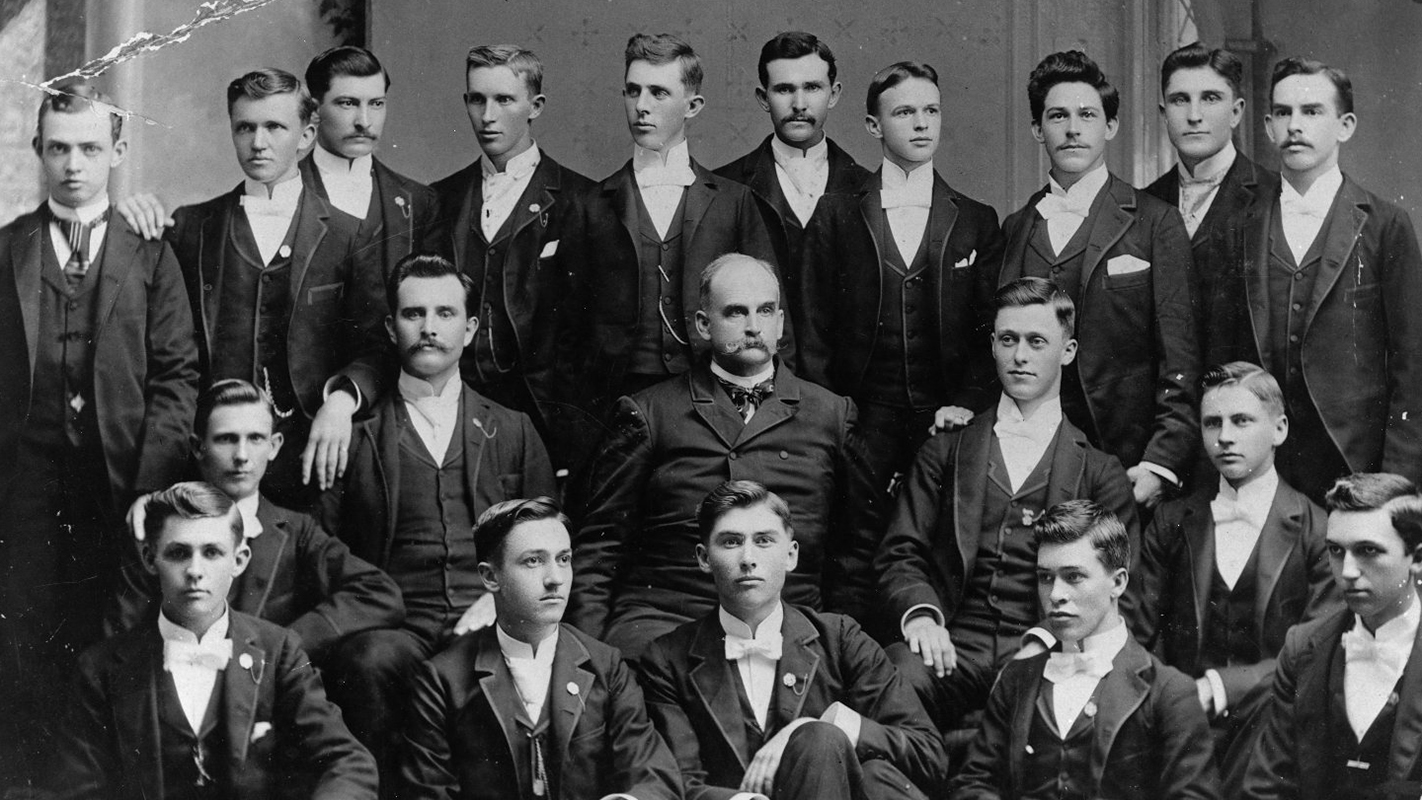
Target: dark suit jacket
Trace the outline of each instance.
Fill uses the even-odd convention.
[[[691,600],[701,605],[681,610],[694,616],[717,602],[712,579],[697,568],[693,551],[701,539],[694,514],[701,498],[726,479],[750,479],[764,483],[789,503],[799,548],[799,567],[786,578],[787,601],[862,614],[871,601],[869,566],[872,553],[855,533],[876,528],[880,505],[856,428],[856,409],[851,401],[801,379],[780,363],[774,381],[775,390],[746,425],[710,370],[709,358],[703,358],[688,372],[617,402],[609,433],[574,486],[570,506],[579,525],[574,537],[574,583],[567,620],[594,637],[604,636],[619,600],[648,603],[658,608]]]
[[[355,231],[352,217],[337,213],[314,191],[304,190],[301,197],[290,273],[291,311],[287,343],[288,371],[302,412],[310,419],[323,403],[322,391],[326,380],[361,354],[385,345],[377,336],[387,312],[382,275],[362,268],[353,251]],[[167,234],[183,270],[197,330],[199,354],[205,380],[209,380],[212,349],[234,344],[214,341],[229,229],[239,210],[243,187],[239,184],[234,191],[174,212],[175,225]]]
[[[1200,369],[1200,351],[1193,308],[1189,241],[1177,208],[1139,191],[1112,175],[1090,219],[1082,224],[1091,226],[1076,311],[1076,331],[1081,344],[1076,361],[1089,412],[1102,448],[1130,467],[1146,460],[1171,470],[1184,481],[1191,473],[1198,439],[1197,385]],[[998,286],[1021,277],[1023,261],[1042,189],[1004,222],[1007,247]],[[1149,262],[1150,268],[1122,274],[1110,274],[1110,260],[1127,255]]]
[[[1333,797],[1332,786],[1325,778],[1331,763],[1353,751],[1355,743],[1335,743],[1324,734],[1334,695],[1343,693],[1343,687],[1330,685],[1331,664],[1344,632],[1352,628],[1356,616],[1346,608],[1289,630],[1274,673],[1270,711],[1244,777],[1241,797],[1255,799],[1326,800]],[[1410,782],[1410,790],[1387,796],[1416,796],[1422,789],[1422,767],[1417,756],[1422,749],[1422,628],[1419,632],[1404,672],[1387,764],[1373,764],[1374,768],[1385,768],[1387,781]]]
[[[568,303],[562,309],[560,347],[571,378],[583,389],[586,404],[610,401],[620,389],[636,339],[640,305],[638,191],[630,160],[623,168],[573,199],[559,251],[561,267],[569,272]],[[745,186],[711,174],[692,159],[696,182],[685,188],[682,233],[683,268],[681,278],[685,330],[695,353],[706,353],[710,346],[697,335],[693,316],[699,307],[699,278],[706,265],[724,253],[739,252],[775,263],[775,253],[753,194]],[[793,358],[788,346],[790,327],[788,319],[781,354]]]
[[[880,609],[889,615],[887,620],[897,632],[902,615],[916,605],[927,604],[939,609],[945,621],[951,622],[974,568],[982,523],[981,516],[990,472],[996,410],[992,408],[976,416],[966,428],[933,436],[921,447],[906,478],[874,562],[875,572],[879,575]],[[1047,492],[1046,507],[1073,499],[1091,499],[1115,513],[1131,533],[1133,553],[1139,549],[1139,530],[1131,485],[1117,459],[1090,446],[1082,432],[1064,418],[1056,439]]]
[[[876,242],[869,215],[880,215],[881,173],[875,172],[851,193],[823,196],[806,234],[800,271],[799,364],[806,378],[849,396],[860,396],[865,389],[864,378],[878,338],[882,297],[881,264],[885,247],[894,247],[893,242]],[[1005,244],[994,209],[956,192],[935,172],[932,208],[927,229],[929,261],[927,277],[937,301],[939,368],[950,393],[942,402],[979,410],[992,401],[993,369],[987,344],[990,329],[989,310]]]
[[[421,800],[441,798],[500,800],[522,796],[510,743],[524,735],[514,719],[522,713],[522,702],[505,663],[493,626],[457,639],[450,647],[422,665],[413,679],[413,706],[398,783],[398,797]],[[679,800],[683,784],[674,759],[649,719],[640,687],[618,651],[563,624],[554,657],[546,707],[551,729],[547,739],[554,754],[544,756],[560,770],[553,779],[559,790],[552,798],[595,798],[622,791],[641,800]]]
[[[219,755],[229,763],[233,799],[265,800],[269,798],[376,799],[377,769],[368,751],[350,735],[336,707],[328,701],[319,675],[292,632],[239,612],[231,612],[229,635],[233,645],[233,657],[220,677],[223,702],[220,711],[229,751]],[[100,800],[149,800],[166,796],[161,761],[157,681],[163,679],[163,642],[152,617],[144,626],[102,641],[81,655],[77,676],[77,693],[57,755],[55,777],[61,797]],[[242,659],[250,660],[251,668],[241,666]]]
[[[352,554],[346,544],[324,532],[312,517],[277,506],[261,497],[256,515],[264,531],[256,538],[247,540],[253,554],[244,572],[233,582],[228,599],[233,609],[298,632],[303,648],[318,661],[339,638],[367,629],[400,626],[406,614],[398,585],[380,570]],[[123,567],[116,630],[129,630],[151,621],[162,596],[156,580],[136,559],[129,558]]]
[[[715,175],[735,181],[749,187],[754,194],[773,245],[787,290],[792,299],[798,296],[796,272],[800,263],[800,243],[805,229],[785,198],[776,169],[771,134],[756,148],[744,156],[715,170]],[[870,174],[832,140],[826,138],[828,167],[825,195],[855,191]],[[819,216],[822,202],[810,219]],[[803,309],[791,308],[797,318]]]
[[[1136,639],[1172,666],[1193,677],[1203,677],[1206,667],[1200,662],[1208,604],[1215,567],[1214,525],[1210,506],[1218,487],[1212,485],[1158,507],[1144,537],[1121,608]],[[1257,545],[1255,616],[1259,623],[1258,649],[1265,657],[1259,662],[1217,668],[1231,708],[1235,706],[1271,675],[1288,627],[1331,612],[1342,604],[1330,569],[1325,539],[1327,514],[1302,494],[1281,481]]]
[[[378,158],[372,158],[374,187],[380,199],[380,215],[372,232],[375,242],[371,253],[357,253],[357,258],[367,263],[379,266],[383,280],[400,259],[413,252],[430,252],[438,250],[438,228],[436,224],[439,208],[435,190],[389,168]],[[303,182],[329,204],[329,195],[314,162],[314,155],[309,154],[299,162]]]
[[[781,725],[802,717],[819,718],[834,702],[840,702],[863,717],[856,752],[861,761],[879,758],[889,761],[926,793],[933,794],[947,773],[947,755],[942,741],[912,689],[900,679],[884,651],[850,618],[836,614],[824,614],[788,603],[784,606],[783,651],[775,670],[796,677],[794,688],[777,681],[771,702]],[[745,717],[737,697],[735,667],[725,658],[724,632],[715,612],[706,617],[686,624],[652,642],[642,661],[642,674],[650,715],[675,755],[686,783],[688,800],[726,800],[735,795],[748,765]]]
[[[180,479],[186,464],[187,444],[195,409],[198,373],[192,319],[176,258],[165,243],[145,241],[115,214],[108,225],[96,301],[99,315],[93,345],[93,397],[112,503],[124,509],[136,494],[163,488]],[[38,210],[22,216],[0,231],[0,370],[6,377],[0,381],[0,496],[21,467],[15,449],[31,412],[33,374],[44,289],[41,272],[42,248],[51,246],[45,216]]]
[[[1326,224],[1327,236],[1312,296],[1303,312],[1306,316],[1302,345],[1303,378],[1326,429],[1351,470],[1395,472],[1414,480],[1422,479],[1422,417],[1416,410],[1422,399],[1422,368],[1415,355],[1422,352],[1422,320],[1415,311],[1422,306],[1422,252],[1406,211],[1370,193],[1346,175]],[[1268,293],[1269,244],[1277,192],[1261,197],[1220,232],[1219,250],[1226,257],[1209,308],[1211,323],[1210,360],[1218,362],[1241,359],[1257,363],[1279,376],[1286,369],[1285,354],[1273,352],[1270,342],[1270,314],[1284,312]]]
[[[399,452],[402,424],[397,403],[404,403],[397,390],[386,395],[369,416],[355,423],[345,476],[321,496],[319,518],[324,529],[335,532],[358,557],[383,569],[387,567],[398,522],[400,478],[399,473]],[[487,508],[505,500],[555,494],[556,488],[547,452],[527,415],[497,405],[467,386],[463,386],[462,411],[464,418],[464,467],[468,494],[472,501],[471,516],[476,519]]]
[[[1090,759],[1093,782],[1089,796],[1106,800],[1217,798],[1219,792],[1208,724],[1198,702],[1194,681],[1150,655],[1138,644],[1128,639],[1100,686]],[[1025,660],[1008,662],[991,692],[982,729],[971,743],[966,763],[950,785],[952,800],[987,800],[1022,797],[1023,758],[1033,717],[1037,712],[1042,676],[1049,654],[1044,653]]]

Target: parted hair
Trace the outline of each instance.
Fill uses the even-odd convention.
[[[1098,65],[1082,51],[1071,50],[1049,54],[1033,69],[1028,82],[1028,98],[1033,123],[1040,123],[1044,112],[1047,95],[1054,86],[1063,83],[1085,83],[1095,88],[1101,99],[1103,110],[1108,120],[1117,119],[1120,103],[1119,92],[1107,79]]]
[[[467,54],[465,70],[466,74],[477,68],[506,67],[525,82],[530,97],[534,97],[542,93],[542,86],[544,67],[538,56],[531,50],[512,44],[496,44],[473,47]]]
[[[778,495],[759,482],[747,480],[728,480],[717,486],[698,505],[696,516],[703,544],[708,542],[717,522],[730,511],[764,505],[780,518],[788,535],[794,537],[789,505]]]
[[[681,79],[684,87],[693,94],[699,93],[704,79],[704,72],[699,57],[689,43],[674,35],[667,33],[652,34],[638,33],[628,39],[624,57],[624,66],[628,67],[635,61],[646,61],[654,65],[661,65],[677,61],[681,67]]]
[[[478,518],[473,533],[477,559],[498,566],[502,561],[505,541],[514,528],[521,523],[552,519],[556,519],[566,527],[570,525],[570,520],[551,497],[541,496],[529,499],[516,499],[503,501],[485,510]]]
[[[466,314],[473,316],[474,286],[472,278],[457,268],[453,262],[441,256],[427,253],[411,253],[401,258],[392,270],[386,281],[385,289],[389,311],[392,316],[399,315],[398,288],[408,278],[439,278],[447,276],[457,277],[464,290]]]
[[[318,105],[301,80],[291,73],[276,68],[261,68],[247,73],[232,81],[227,88],[227,105],[229,116],[236,101],[241,98],[257,100],[280,94],[296,94],[298,98],[298,109],[299,117],[303,125],[309,123]]]
[[[780,33],[765,43],[761,49],[758,64],[758,76],[762,88],[768,88],[769,79],[767,66],[769,62],[784,59],[797,59],[811,55],[818,55],[828,65],[828,81],[833,84],[837,75],[837,67],[834,55],[830,48],[813,34],[801,31],[789,31]]]
[[[220,407],[247,405],[261,405],[268,413],[274,422],[276,418],[275,410],[270,395],[249,381],[234,378],[216,381],[198,396],[193,428],[195,436],[200,439],[206,435],[212,413]]]
[[[367,77],[379,74],[383,76],[385,87],[388,91],[391,82],[389,75],[377,58],[367,49],[351,45],[341,45],[326,50],[315,57],[308,66],[304,75],[309,92],[317,102],[321,102],[337,76]]]
[[[1388,511],[1393,526],[1409,551],[1422,545],[1422,495],[1415,484],[1402,476],[1390,473],[1355,473],[1338,479],[1325,495],[1325,506],[1328,512],[1364,512],[1382,509]]]
[[[1337,110],[1340,115],[1352,113],[1354,109],[1353,90],[1351,80],[1344,71],[1318,60],[1299,56],[1284,59],[1275,64],[1271,77],[1270,90],[1271,99],[1275,86],[1285,78],[1296,75],[1309,75],[1322,74],[1334,85],[1337,97]]]
[[[1268,412],[1276,418],[1286,414],[1286,407],[1279,384],[1272,374],[1258,365],[1244,361],[1236,361],[1210,367],[1201,379],[1202,394],[1216,388],[1236,385],[1247,390],[1257,397]]]
[[[1060,324],[1068,337],[1074,336],[1075,309],[1073,300],[1050,279],[1029,276],[1013,280],[999,288],[993,298],[994,313],[1007,308],[1016,308],[1037,305],[1047,305],[1053,309]]]
[[[1171,76],[1177,71],[1184,69],[1209,68],[1228,83],[1235,99],[1242,98],[1243,62],[1239,57],[1230,51],[1221,48],[1211,49],[1197,41],[1176,49],[1165,57],[1161,70],[1161,93],[1165,93]]]
[[[866,112],[873,117],[879,114],[878,103],[880,96],[891,88],[912,78],[928,80],[936,86],[938,85],[938,75],[935,69],[926,63],[911,61],[900,61],[883,68],[871,79],[866,94]]]
[[[1100,561],[1110,571],[1129,568],[1131,557],[1129,536],[1126,528],[1112,512],[1091,500],[1078,499],[1064,502],[1047,509],[1032,526],[1036,546],[1070,544],[1083,538],[1088,538]]]
[[[100,111],[96,106],[106,106],[111,109],[116,108],[113,99],[85,79],[73,79],[61,83],[53,87],[54,94],[45,92],[38,109],[35,148],[39,149],[43,135],[45,115],[52,113],[78,113],[91,110]],[[111,139],[114,143],[118,142],[122,135],[124,116],[115,110],[109,110]]]
[[[151,494],[145,505],[144,533],[146,541],[156,548],[167,522],[174,518],[186,520],[226,518],[229,522],[235,545],[240,545],[245,536],[243,521],[234,501],[226,494],[211,484],[199,481],[177,483],[167,489]]]

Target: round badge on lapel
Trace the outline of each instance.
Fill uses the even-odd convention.
[[[542,209],[539,203],[534,203],[529,206],[529,213],[537,213]]]
[[[794,675],[788,672],[783,675],[782,682],[786,687],[793,688],[796,682]]]
[[[286,258],[291,256],[292,250],[289,245],[284,244],[279,247],[278,253],[281,258]]]
[[[573,682],[569,682],[566,687],[567,692],[571,695],[576,696],[580,694],[580,690],[578,685]]]
[[[1088,701],[1083,709],[1083,713],[1089,718],[1094,718],[1097,712],[1097,706],[1094,701]]]
[[[239,666],[243,669],[250,670],[253,665],[253,661],[251,655],[247,653],[241,653],[238,659]]]

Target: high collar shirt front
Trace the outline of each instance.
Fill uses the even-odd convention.
[[[1015,401],[1004,393],[1000,397],[994,431],[1007,471],[1012,490],[1016,493],[1031,474],[1050,446],[1063,419],[1060,397],[1053,397],[1046,400],[1036,409],[1030,418],[1025,418]]]
[[[1305,194],[1300,194],[1287,179],[1281,181],[1280,205],[1281,209],[1281,223],[1287,243],[1297,266],[1303,266],[1303,259],[1319,234],[1343,181],[1341,170],[1336,165],[1316,179]]]
[[[458,369],[449,378],[442,390],[437,393],[431,383],[409,374],[402,369],[398,381],[398,389],[407,409],[414,429],[436,464],[442,464],[458,422],[459,406],[463,385]]]
[[[242,518],[244,535],[245,539],[256,539],[263,531],[263,527],[257,516],[260,498],[259,494],[255,493],[245,498],[239,499],[235,503]]]
[[[682,140],[663,153],[634,146],[633,166],[636,183],[643,202],[660,237],[665,240],[686,187],[695,182],[695,175],[690,165],[689,149],[686,140]]]
[[[368,154],[354,159],[349,159],[328,151],[318,143],[313,150],[313,158],[330,201],[336,208],[357,219],[364,219],[368,212],[374,184],[373,177],[373,156]]]
[[[820,198],[825,192],[829,176],[828,145],[827,137],[804,151],[786,144],[772,134],[771,146],[778,182],[787,201],[802,226],[808,225]]]
[[[537,724],[549,692],[549,688],[560,629],[556,625],[552,632],[534,646],[514,638],[505,632],[501,626],[496,624],[496,635],[500,650],[514,680],[516,689],[530,722]]]
[[[1238,152],[1231,141],[1227,141],[1223,149],[1197,164],[1193,174],[1182,162],[1177,164],[1179,191],[1178,203],[1188,234],[1193,236],[1210,208],[1225,176],[1234,163]]]
[[[1236,490],[1221,476],[1216,497],[1211,503],[1211,511],[1214,522],[1214,539],[1217,569],[1229,588],[1233,589],[1256,546],[1272,505],[1278,485],[1278,474],[1271,465],[1263,474]]]
[[[933,161],[921,163],[908,173],[885,157],[882,163],[881,176],[881,204],[899,253],[906,266],[911,266],[923,239],[931,210],[934,179]]]
[[[527,189],[537,168],[541,162],[541,151],[535,142],[526,150],[510,159],[502,172],[498,171],[487,156],[480,156],[482,202],[480,220],[481,231],[486,241],[492,242]]]
[[[1129,633],[1123,621],[1118,620],[1117,624],[1109,630],[1082,639],[1078,648],[1077,643],[1063,642],[1063,652],[1051,655],[1069,657],[1074,653],[1089,654],[1092,660],[1104,664],[1104,670],[1078,672],[1066,678],[1053,682],[1053,711],[1060,738],[1065,739],[1079,715],[1086,710],[1091,717],[1096,709],[1087,709],[1088,702],[1116,656],[1125,646]]]
[[[1104,163],[1080,177],[1069,189],[1064,187],[1049,173],[1049,192],[1036,204],[1036,209],[1047,223],[1049,238],[1055,254],[1060,254],[1088,217],[1092,206],[1109,179],[1109,172]]]
[[[1395,694],[1395,688],[1404,671],[1412,651],[1422,615],[1422,605],[1413,595],[1408,609],[1397,617],[1380,626],[1376,632],[1369,632],[1360,617],[1355,617],[1354,627],[1343,634],[1342,643],[1345,654],[1344,686],[1346,715],[1351,728],[1360,741],[1374,721]]]
[[[69,207],[56,202],[52,197],[47,199],[47,205],[54,219],[48,225],[51,242],[54,248],[59,266],[62,270],[73,254],[73,250],[64,230],[56,220],[76,221],[82,224],[89,224],[103,216],[110,206],[110,200],[106,194],[100,193],[96,198],[79,207]],[[90,234],[88,251],[85,255],[88,263],[92,264],[102,246],[108,225],[107,219],[93,225]]]
[[[220,672],[199,666],[175,665],[164,667],[172,676],[182,710],[194,733],[200,732],[203,719]],[[177,642],[194,645],[211,646],[227,638],[230,622],[230,610],[225,609],[222,615],[201,638],[191,631],[169,620],[161,610],[158,619],[158,630],[164,642]]]
[[[270,187],[249,178],[244,180],[244,192],[241,203],[258,248],[263,264],[269,264],[278,255],[299,205],[303,188],[299,172],[290,177]]]

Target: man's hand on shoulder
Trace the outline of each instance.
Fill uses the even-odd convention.
[[[1127,470],[1127,477],[1132,481],[1134,497],[1138,505],[1147,508],[1154,508],[1162,499],[1164,488],[1164,481],[1160,476],[1142,464],[1138,464]]]
[[[478,598],[461,616],[454,627],[453,631],[456,636],[488,627],[494,623],[496,618],[493,594],[486,593]]]
[[[955,430],[967,426],[975,416],[973,412],[960,406],[944,406],[936,410],[934,417],[934,422],[929,431],[930,436],[940,432]]]
[[[141,193],[124,198],[114,204],[114,208],[130,227],[147,240],[156,240],[161,238],[166,227],[174,226],[175,222],[171,215],[166,211],[162,202],[153,193]]]
[[[904,639],[912,652],[921,656],[925,665],[934,671],[938,678],[944,678],[956,668],[956,652],[947,628],[939,624],[933,616],[925,614],[911,618],[903,626]]]
[[[302,483],[310,483],[314,476],[319,489],[323,491],[334,485],[345,473],[352,434],[352,419],[357,408],[357,400],[345,390],[338,390],[330,393],[313,419],[307,444],[302,454]]]

